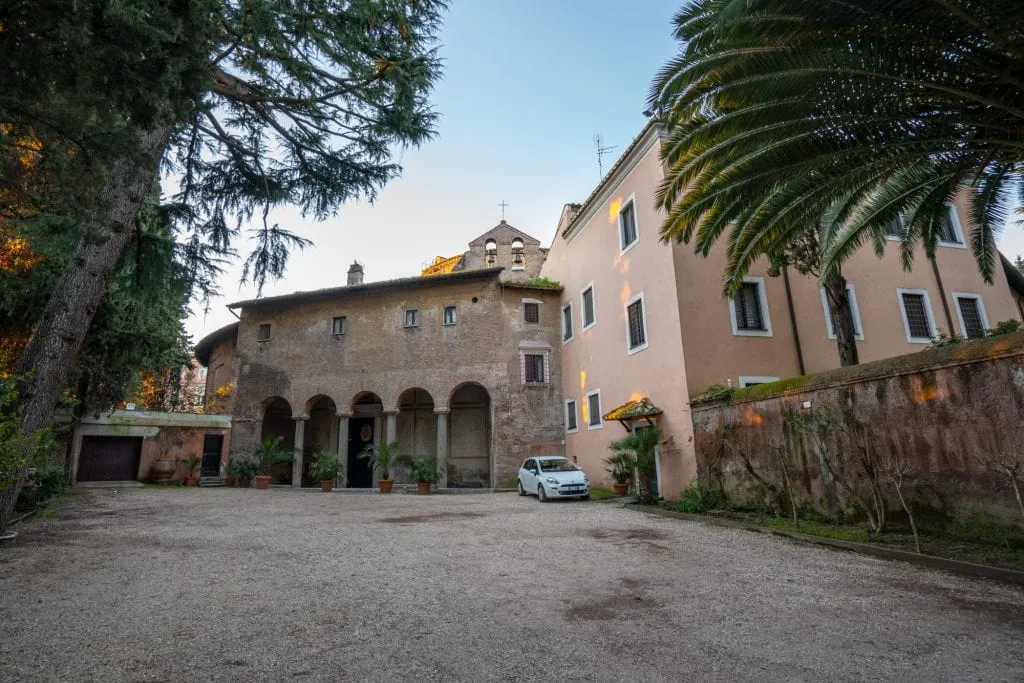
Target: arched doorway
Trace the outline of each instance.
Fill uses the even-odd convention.
[[[434,411],[434,402],[432,397],[426,390],[414,388],[404,391],[399,399],[399,413],[397,417],[396,437],[400,445],[399,453],[405,457],[437,456],[437,421]],[[408,479],[407,472],[400,472],[403,481]]]
[[[453,392],[450,401],[449,455],[447,461],[448,487],[491,488],[491,471],[490,454],[491,432],[490,401],[486,388],[474,383],[468,383],[459,387]]]
[[[280,447],[291,453],[294,447],[295,430],[292,410],[289,402],[280,397],[274,397],[265,402],[260,437],[261,441],[281,437]],[[288,463],[277,463],[271,467],[269,472],[273,484],[290,484],[292,479],[292,466]]]
[[[309,415],[304,434],[302,474],[302,486],[319,486],[319,481],[314,481],[309,474],[309,468],[317,452],[324,451],[334,451],[337,446],[337,430],[338,426],[336,405],[333,400],[326,396],[321,395],[310,399],[307,403],[307,414]]]
[[[372,488],[374,480],[374,472],[366,459],[358,457],[368,445],[378,443],[380,439],[383,405],[379,396],[371,392],[363,392],[355,396],[351,405],[352,414],[348,421],[348,439],[346,463],[347,487],[352,488]]]

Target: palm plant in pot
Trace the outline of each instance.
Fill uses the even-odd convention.
[[[606,470],[613,480],[613,491],[618,496],[623,496],[627,494],[629,486],[633,482],[636,465],[636,458],[631,450],[616,450],[612,456],[604,460]]]
[[[411,478],[417,482],[420,494],[426,494],[430,493],[430,488],[432,484],[436,484],[440,477],[440,473],[436,457],[428,456],[422,456],[415,458],[404,456],[399,459],[401,464],[407,466],[409,470]]]
[[[190,487],[195,485],[197,479],[196,472],[201,464],[201,458],[193,454],[186,458],[180,458],[179,461],[185,469],[183,477],[183,482],[186,487]]]
[[[275,464],[293,462],[293,456],[281,447],[282,437],[267,438],[257,446],[253,454],[254,460],[258,466],[259,475],[255,479],[257,489],[267,489],[271,480],[270,471]]]
[[[344,466],[336,452],[324,451],[319,451],[315,454],[309,470],[311,476],[320,480],[321,488],[322,492],[332,492],[334,481],[340,479],[344,479]]]
[[[635,431],[628,436],[611,444],[611,448],[615,451],[628,451],[635,458],[636,484],[637,496],[640,503],[645,504],[654,504],[657,499],[657,493],[651,489],[651,477],[656,469],[656,450],[662,439],[662,433],[659,427],[644,427]]]
[[[378,472],[379,476],[378,482],[380,493],[390,493],[394,484],[390,473],[396,463],[398,456],[399,442],[395,441],[391,443],[368,444],[359,457],[368,460],[372,468]]]

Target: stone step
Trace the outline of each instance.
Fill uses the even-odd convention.
[[[199,484],[200,487],[221,487],[225,486],[224,480],[218,477],[205,477],[200,479]]]

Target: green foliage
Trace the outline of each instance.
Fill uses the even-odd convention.
[[[402,456],[398,459],[398,463],[409,468],[410,476],[418,483],[423,483],[436,484],[440,478],[441,473],[439,469],[436,457],[430,456],[422,456],[415,458],[407,456]]]
[[[638,476],[636,482],[639,502],[643,504],[650,504],[655,503],[658,495],[650,489],[650,478],[656,467],[656,449],[662,438],[661,428],[656,427],[645,427],[635,431],[628,436],[612,443],[609,448],[617,452],[626,451],[632,453],[635,460],[635,465]]]
[[[901,248],[904,267],[910,268],[917,244],[933,254],[947,216],[946,204],[962,190],[970,196],[973,231],[968,237],[984,278],[991,281],[999,262],[995,241],[1013,203],[1012,192],[1023,192],[1019,132],[1023,123],[1020,82],[1006,76],[1023,68],[1017,28],[1024,23],[1024,4],[954,0],[924,6],[914,0],[871,0],[823,5],[805,0],[697,0],[684,6],[674,18],[680,53],[665,65],[653,84],[650,100],[669,136],[661,152],[669,170],[657,193],[657,204],[667,212],[661,236],[694,244],[697,253],[705,254],[727,232],[727,291],[735,291],[750,266],[763,256],[774,257],[816,224],[824,227],[822,274],[833,272],[865,243],[880,253],[886,248],[886,229],[894,220],[905,220]]]
[[[610,457],[604,460],[606,470],[616,484],[627,485],[633,481],[636,464],[636,458],[633,452],[629,450],[619,450]]]
[[[682,494],[674,509],[680,512],[702,514],[710,510],[720,507],[724,502],[719,494],[701,482],[693,482]]]
[[[186,477],[194,476],[201,464],[203,459],[197,455],[194,454],[184,458],[179,458],[179,461],[184,468]]]
[[[259,444],[254,451],[253,458],[258,467],[258,471],[264,475],[269,475],[273,465],[283,463],[292,463],[294,459],[291,453],[281,447],[282,437],[278,436],[273,438],[266,439]]]
[[[535,287],[552,288],[559,288],[562,286],[559,282],[546,277],[537,277],[519,281],[518,284]]]
[[[375,444],[367,444],[364,451],[357,457],[368,460],[372,468],[378,471],[380,475],[380,479],[387,480],[391,480],[391,470],[398,460],[399,442],[396,441],[389,444],[385,443]]]
[[[333,481],[339,479],[343,479],[345,475],[345,469],[344,465],[339,458],[337,452],[325,451],[318,451],[315,455],[309,469],[310,475],[315,479],[323,481],[328,480]]]
[[[63,468],[42,465],[36,467],[34,475],[25,484],[20,493],[16,507],[20,509],[35,510],[45,507],[47,503],[57,496],[70,491],[71,487],[70,478]]]
[[[733,389],[723,385],[715,384],[690,398],[690,402],[693,406],[720,401],[729,400],[732,395]]]
[[[31,462],[44,462],[47,454],[53,447],[52,431],[40,430],[28,436],[22,431],[15,377],[10,379],[0,379],[0,493],[17,483]],[[4,528],[4,520],[0,517],[0,533]]]
[[[998,322],[994,328],[984,330],[984,337],[989,337],[1013,333],[1021,330],[1024,325],[1019,320],[1013,319],[1010,319]],[[936,339],[933,340],[929,346],[932,348],[938,348],[950,346],[955,346],[972,340],[957,334],[948,335],[944,332],[940,332]]]

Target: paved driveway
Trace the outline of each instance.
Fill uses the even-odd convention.
[[[505,679],[664,680],[1021,680],[1024,676],[1024,592],[1016,588],[798,544],[763,535],[653,517],[608,504],[565,502],[542,504],[510,494],[443,496],[325,494],[287,491],[138,489],[79,493],[52,519],[34,521],[16,541],[0,547],[0,680],[167,681]]]

